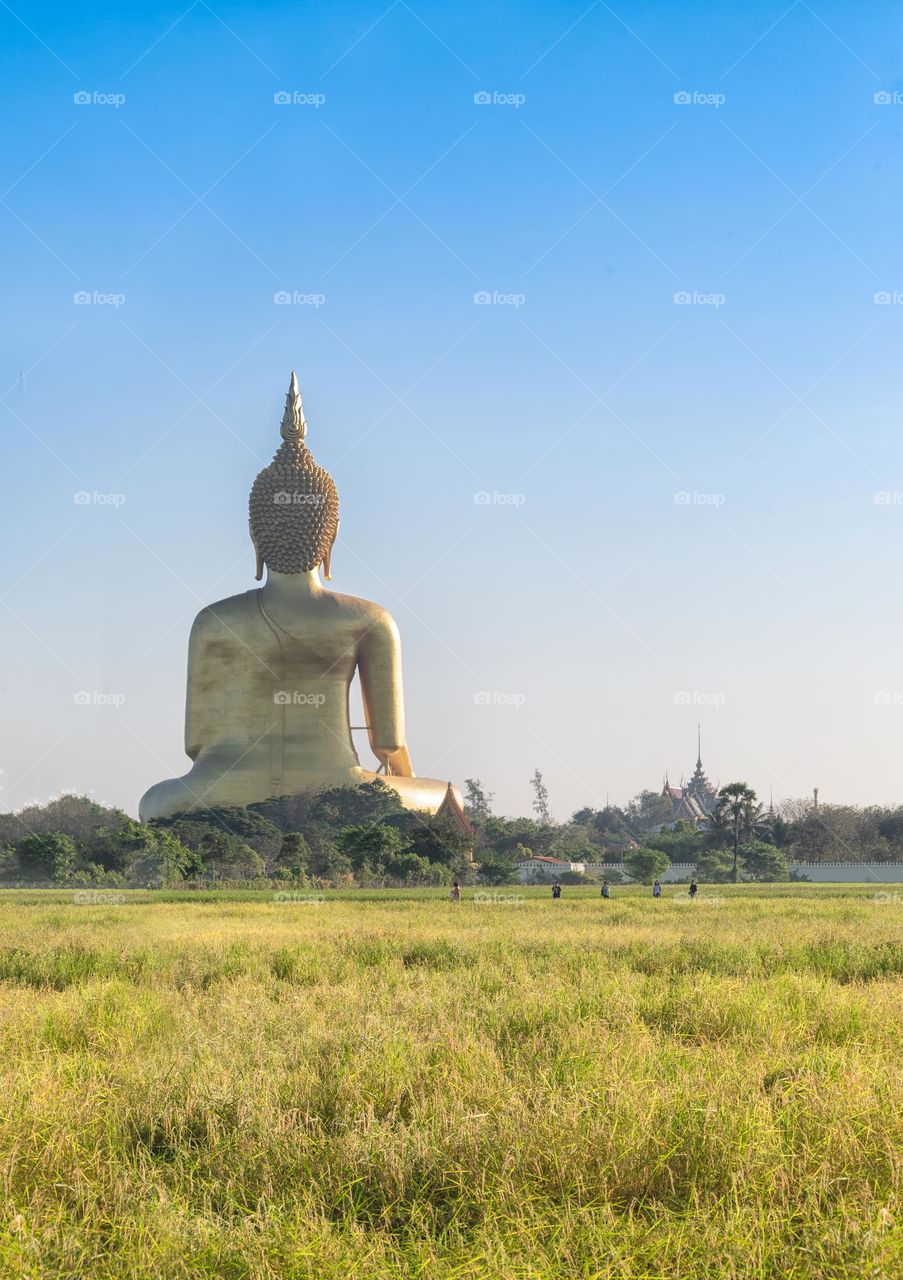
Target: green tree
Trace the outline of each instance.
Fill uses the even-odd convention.
[[[467,817],[472,821],[482,821],[492,815],[491,805],[494,798],[493,793],[488,792],[479,779],[473,779],[467,778],[465,782],[465,792],[464,807]]]
[[[77,848],[72,839],[66,835],[59,832],[48,832],[40,835],[30,835],[19,841],[16,849],[22,870],[28,876],[53,880],[61,884],[69,878],[75,869],[77,858]]]
[[[788,865],[785,853],[772,844],[760,840],[742,844],[739,850],[739,860],[745,878],[757,881],[777,881],[789,879]]]
[[[738,883],[740,874],[739,849],[741,835],[750,835],[761,821],[761,806],[758,805],[755,791],[744,782],[735,782],[721,788],[718,794],[715,810],[719,823],[726,822],[730,828],[733,853],[733,880]]]
[[[532,806],[539,822],[545,825],[549,825],[551,821],[551,811],[549,794],[541,772],[537,767],[530,781],[534,794]]]
[[[653,830],[670,822],[672,815],[672,804],[659,793],[647,789],[637,794],[628,804],[625,815],[627,830],[636,840],[641,840]]]
[[[660,878],[665,872],[670,864],[668,856],[662,850],[654,848],[642,848],[629,851],[624,858],[624,866],[629,875],[635,880],[643,884],[651,884],[656,878]]]
[[[307,875],[311,858],[311,850],[305,835],[300,832],[288,832],[283,837],[277,867],[278,871],[287,874],[297,881],[303,880]]]
[[[411,850],[410,840],[395,827],[382,823],[368,823],[343,828],[336,842],[338,850],[348,858],[355,876],[379,876],[383,874],[387,863],[393,862]]]

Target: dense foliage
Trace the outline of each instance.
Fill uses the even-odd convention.
[[[538,770],[533,779],[535,817],[502,817],[492,812],[493,797],[478,779],[467,779],[465,811],[473,827],[473,839],[463,836],[449,819],[419,815],[403,808],[395,792],[379,783],[286,796],[247,808],[207,809],[145,825],[84,797],[70,795],[11,814],[0,814],[0,885],[176,886],[182,883],[338,886],[442,886],[456,877],[489,886],[514,882],[517,862],[534,855],[587,864],[619,864],[642,881],[661,874],[668,863],[695,864],[697,877],[706,881],[787,879],[791,862],[903,861],[903,808],[831,806],[791,800],[766,813],[747,784],[736,782],[722,788],[707,830],[671,820],[671,804],[653,791],[640,792],[626,807],[582,808],[564,822],[554,821],[546,787]],[[562,870],[565,882],[582,876]]]

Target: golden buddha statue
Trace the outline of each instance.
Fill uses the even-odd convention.
[[[339,524],[338,494],[332,476],[316,464],[304,440],[307,428],[296,376],[293,371],[281,428],[282,442],[271,464],[258,474],[250,495],[250,534],[256,553],[258,582],[267,571],[263,587],[208,605],[195,618],[189,642],[185,749],[194,766],[183,777],[157,783],[141,798],[140,815],[143,821],[201,808],[245,805],[302,791],[381,780],[396,791],[404,807],[433,814],[443,808],[460,809],[460,796],[448,782],[414,777],[405,734],[400,643],[397,627],[388,612],[373,602],[331,592],[321,584],[320,566],[330,581],[331,555]],[[379,773],[362,768],[352,740],[349,712],[349,689],[356,673],[360,679],[370,745],[381,766]]]

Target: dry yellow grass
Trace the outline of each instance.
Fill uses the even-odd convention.
[[[7,1277],[266,1277],[544,1280],[550,1278],[896,1277],[901,1274],[903,900],[866,890],[782,889],[709,891],[697,904],[620,889],[609,904],[570,889],[561,903],[508,888],[457,904],[429,895],[329,895],[323,904],[254,898],[190,902],[128,894],[126,902],[77,905],[65,894],[0,895],[0,977],[2,1217],[0,1275]]]

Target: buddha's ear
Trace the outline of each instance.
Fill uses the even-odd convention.
[[[255,550],[256,564],[255,580],[259,581],[263,578],[264,561],[263,556],[257,545],[252,532],[250,521],[249,522],[249,533]]]
[[[339,523],[337,520],[336,528],[336,532],[324,556],[322,563],[325,580],[332,581],[331,568],[331,553],[338,533]]]

